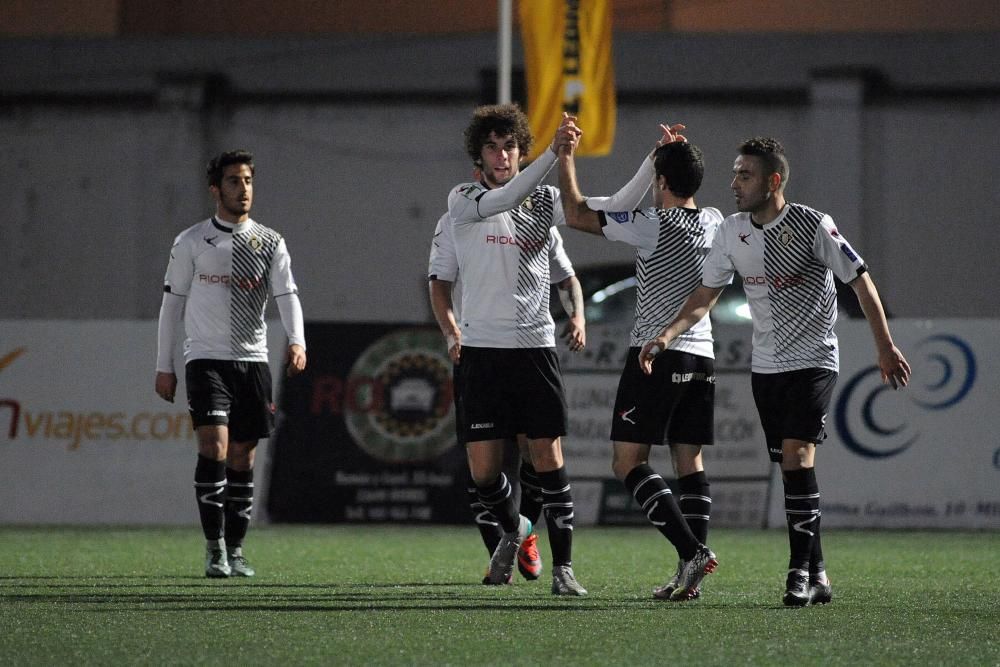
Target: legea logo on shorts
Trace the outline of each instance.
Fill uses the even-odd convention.
[[[495,423],[489,422],[485,423],[474,423],[470,426],[470,430],[477,430],[493,428]]]
[[[837,401],[835,413],[835,425],[838,435],[848,448],[859,455],[869,458],[886,458],[902,453],[919,439],[920,434],[912,420],[905,419],[905,414],[916,415],[926,411],[937,411],[949,409],[963,400],[973,387],[976,379],[976,359],[968,343],[954,335],[942,334],[929,337],[917,344],[914,367],[921,368],[920,377],[931,379],[921,386],[913,382],[903,391],[893,391],[891,386],[881,384],[880,369],[876,366],[870,366],[859,371],[847,381]],[[904,405],[907,401],[920,410]]]

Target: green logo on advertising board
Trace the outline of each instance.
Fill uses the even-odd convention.
[[[455,430],[452,379],[452,366],[439,333],[425,329],[407,329],[386,335],[368,347],[359,357],[351,369],[346,385],[353,394],[345,403],[345,420],[348,430],[360,448],[373,457],[386,462],[408,463],[432,460],[455,444]]]

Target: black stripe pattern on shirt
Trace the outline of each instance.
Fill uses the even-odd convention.
[[[774,326],[775,360],[779,370],[792,370],[817,366],[826,366],[833,352],[831,342],[837,311],[836,293],[831,270],[814,255],[814,241],[824,214],[811,208],[797,204],[788,204],[789,208],[782,222],[766,231],[764,256],[769,298]]]
[[[519,347],[542,347],[547,345],[546,336],[549,320],[550,270],[548,253],[554,204],[553,190],[546,187],[539,187],[517,208],[510,212],[515,225],[517,244],[520,250],[518,273],[513,295],[517,320],[517,342]]]
[[[270,268],[281,237],[277,232],[253,222],[246,230],[234,233],[233,242],[231,296],[231,342],[234,358],[238,359],[260,349],[264,344],[265,337],[264,312],[270,288]]]
[[[700,211],[675,207],[668,209],[655,209],[660,219],[659,237],[654,252],[645,257],[637,253],[636,268],[636,315],[632,335],[632,346],[641,345],[656,335],[676,316],[687,297],[700,284],[702,269],[707,256],[708,247],[705,238],[705,229],[700,220]],[[644,211],[636,211],[633,215],[649,215],[651,208]]]

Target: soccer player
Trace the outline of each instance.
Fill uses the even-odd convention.
[[[790,553],[783,604],[790,606],[829,603],[833,592],[825,568],[820,536],[820,495],[815,472],[816,446],[825,439],[826,417],[839,369],[838,345],[834,327],[838,310],[833,275],[852,286],[873,333],[882,380],[896,389],[908,385],[911,367],[892,340],[880,298],[863,259],[837,230],[830,215],[784,199],[790,170],[782,145],[776,139],[757,137],[744,142],[734,163],[732,187],[739,213],[727,217],[718,230],[703,272],[702,283],[688,298],[677,317],[641,350],[640,361],[645,372],[652,373],[657,354],[706,315],[737,271],[742,277],[753,319],[752,388],[771,460],[781,466]]]
[[[429,290],[432,309],[446,342],[451,359],[457,366],[461,355],[461,332],[457,324],[460,318],[455,309],[455,302],[460,300],[461,286],[452,235],[452,227],[446,212],[437,223],[431,247],[429,262]],[[585,322],[582,290],[557,229],[553,228],[549,246],[550,282],[557,286],[561,304],[569,317],[562,336],[572,351],[579,351],[585,347]],[[536,525],[541,517],[543,498],[537,474],[531,462],[528,440],[524,434],[518,434],[520,497],[519,513]],[[492,555],[502,537],[502,530],[495,516],[480,502],[475,485],[470,480],[467,491],[474,518],[488,553]],[[537,534],[533,531],[521,545],[517,554],[517,568],[525,579],[535,580],[540,577],[543,566],[537,546]],[[481,179],[481,172],[476,168],[473,179]],[[457,380],[457,368],[454,376]]]
[[[634,211],[635,202],[623,202],[608,198],[584,198],[576,180],[573,150],[564,151],[559,158],[560,189],[569,227],[636,247],[637,302],[629,352],[620,378],[612,419],[613,469],[652,523],[676,549],[679,561],[674,577],[652,593],[657,599],[686,600],[700,596],[700,581],[718,565],[715,555],[705,545],[712,501],[701,455],[702,446],[713,444],[714,362],[712,328],[707,313],[688,331],[671,342],[652,375],[646,376],[639,367],[639,349],[676,315],[687,296],[699,284],[702,268],[722,216],[716,208],[698,209],[694,197],[701,184],[704,171],[702,152],[679,134],[684,125],[660,126],[664,135],[653,152],[645,159],[631,183],[647,186],[654,181],[654,207]],[[668,443],[681,497],[678,504],[665,480],[648,464],[652,445]]]
[[[273,429],[274,415],[264,315],[269,295],[275,299],[288,340],[288,376],[296,375],[306,367],[303,315],[283,236],[248,217],[253,200],[254,163],[251,153],[239,150],[222,153],[208,162],[208,187],[216,203],[215,215],[183,231],[174,241],[164,281],[164,292],[159,318],[155,393],[173,403],[177,384],[172,354],[182,321],[185,332],[185,372],[188,404],[198,441],[198,456],[194,482],[201,523],[207,543],[205,572],[207,577],[252,576],[256,574],[241,550],[250,522],[253,503],[253,472],[255,448],[259,439],[269,437]]]
[[[557,189],[540,183],[555,163],[557,146],[572,141],[574,129],[564,120],[547,150],[522,172],[520,162],[530,149],[533,140],[526,117],[516,104],[477,107],[465,132],[465,147],[475,166],[482,171],[482,181],[459,184],[449,195],[448,212],[463,289],[460,309],[461,355],[457,370],[456,409],[459,441],[465,444],[471,473],[480,501],[495,516],[505,532],[491,558],[486,583],[496,585],[510,581],[518,548],[532,531],[531,521],[517,512],[511,496],[511,486],[502,471],[504,440],[524,432],[543,495],[543,510],[549,525],[552,554],[552,593],[558,595],[586,595],[586,590],[577,582],[572,567],[573,500],[559,440],[567,431],[566,404],[555,346],[554,323],[548,310],[550,285],[548,250],[553,227],[564,222]]]

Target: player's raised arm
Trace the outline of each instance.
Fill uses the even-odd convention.
[[[498,137],[493,133],[485,140],[479,160],[485,175],[484,181],[492,187],[486,187],[481,184],[470,184],[454,189],[449,196],[449,213],[455,222],[479,221],[512,209],[521,204],[541,183],[555,163],[559,148],[574,140],[579,132],[574,123],[575,117],[565,115],[549,148],[521,172],[518,165],[521,155],[520,148],[511,137]],[[501,182],[494,172],[496,166],[511,171],[514,175],[507,180]]]
[[[577,181],[574,156],[576,143],[571,141],[560,148],[559,157],[559,184],[563,209],[567,225],[572,228],[598,235],[602,234],[600,215],[587,206],[587,201],[580,191]]]
[[[587,197],[587,206],[591,209],[599,211],[617,212],[632,211],[640,206],[646,194],[655,180],[655,159],[656,149],[666,144],[674,142],[687,142],[686,137],[680,133],[686,126],[679,124],[668,125],[660,124],[661,136],[656,142],[653,149],[643,160],[634,176],[620,189],[609,197]]]

